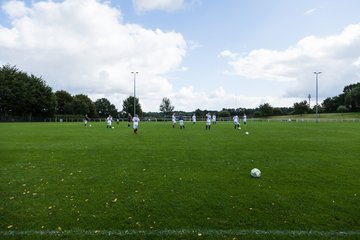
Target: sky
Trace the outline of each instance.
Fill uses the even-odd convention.
[[[224,108],[254,108],[267,102],[274,107],[291,107],[294,103],[307,100],[311,94],[310,105],[315,104],[316,88],[316,77],[314,72],[319,72],[319,104],[326,98],[340,94],[346,85],[360,82],[360,0],[304,0],[300,1],[278,0],[226,0],[222,1],[212,0],[56,0],[50,1],[28,0],[0,0],[0,65],[8,64],[28,73],[42,78],[54,91],[65,90],[73,95],[86,93],[93,101],[105,97],[121,111],[124,98],[134,95],[134,79],[136,83],[136,95],[140,100],[143,111],[158,111],[163,97],[169,98],[176,111],[217,110]]]

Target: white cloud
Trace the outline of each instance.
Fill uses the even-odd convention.
[[[360,68],[360,57],[359,57],[356,59],[355,60],[353,63],[354,66],[358,68]]]
[[[340,34],[326,37],[319,37],[311,36],[301,39],[297,44],[282,51],[271,50],[267,49],[257,49],[253,50],[247,54],[234,59],[232,54],[225,51],[221,55],[225,57],[230,57],[229,64],[232,68],[234,74],[256,81],[258,79],[262,81],[266,80],[278,82],[289,85],[284,95],[287,97],[300,97],[312,92],[314,88],[314,71],[322,71],[323,73],[320,78],[319,96],[328,97],[338,95],[342,90],[345,85],[359,81],[360,34],[360,24],[353,24],[345,28]]]
[[[95,100],[100,97],[106,97],[121,109],[123,100],[133,92],[133,77],[130,71],[139,71],[137,78],[138,94],[141,98],[146,111],[157,110],[163,96],[167,93],[173,91],[170,82],[161,75],[175,71],[182,70],[181,63],[187,51],[187,44],[181,33],[171,32],[165,32],[159,29],[153,30],[146,29],[138,25],[122,23],[122,15],[120,10],[112,7],[106,3],[93,0],[68,0],[61,2],[48,1],[35,3],[27,7],[21,1],[11,1],[3,3],[2,8],[10,18],[12,26],[8,28],[0,25],[0,65],[6,64],[15,65],[22,70],[42,77],[55,91],[62,89],[74,94],[81,93],[87,94]],[[152,105],[156,102],[156,107]]]
[[[304,15],[311,15],[318,9],[314,8],[311,8],[313,9],[310,9],[304,12]]]
[[[188,46],[189,50],[195,50],[203,47],[201,44],[195,41],[191,40],[188,41]]]
[[[201,91],[194,91],[194,88],[192,86],[188,86],[182,88],[177,92],[173,94],[172,98],[174,99],[173,101],[176,108],[175,110],[183,110],[181,111],[188,110],[194,110],[198,108],[201,109],[214,110],[219,110],[219,107],[216,109],[215,106],[226,106],[228,105],[220,105],[222,104],[226,104],[227,100],[226,95],[223,89],[221,88],[209,93]],[[192,104],[192,108],[189,109],[189,102],[193,103]]]
[[[132,0],[133,6],[136,11],[140,13],[142,12],[158,10],[163,11],[172,12],[177,10],[186,9],[190,9],[197,6],[202,4],[202,0]]]
[[[254,96],[237,95],[233,93],[226,92],[223,87],[219,87],[211,92],[197,91],[191,86],[187,86],[182,88],[177,92],[169,96],[175,107],[175,110],[180,111],[192,111],[196,109],[209,110],[220,110],[223,108],[255,108],[264,103],[268,103],[275,107],[288,106],[292,106],[294,102],[298,102],[304,100],[299,98],[288,98],[269,96],[260,96],[252,95]],[[189,109],[189,101],[191,105]]]
[[[220,57],[227,57],[231,59],[235,59],[239,56],[238,55],[237,53],[234,53],[228,50],[225,50],[220,53]]]
[[[2,9],[6,12],[11,19],[18,17],[24,16],[28,11],[29,13],[29,9],[26,7],[24,2],[16,1],[9,1],[2,5]]]
[[[136,10],[140,12],[146,11],[157,10],[172,11],[180,9],[184,6],[184,0],[133,0],[133,5]]]

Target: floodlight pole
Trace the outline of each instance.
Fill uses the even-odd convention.
[[[135,117],[136,111],[136,74],[138,74],[138,72],[131,72],[134,76],[134,113],[133,117]]]
[[[308,94],[309,104],[309,108],[311,108],[310,100],[311,98],[311,94]]]
[[[323,72],[314,72],[314,73],[316,76],[316,123],[318,123],[318,75],[322,73]]]

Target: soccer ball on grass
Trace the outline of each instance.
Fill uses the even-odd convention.
[[[252,177],[257,178],[259,178],[261,175],[261,171],[259,169],[255,168],[253,168],[250,173]]]

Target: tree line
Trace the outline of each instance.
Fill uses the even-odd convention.
[[[0,120],[7,120],[16,117],[21,119],[30,121],[34,119],[47,118],[58,116],[83,116],[87,114],[90,117],[98,117],[102,118],[111,115],[114,117],[126,117],[126,113],[133,113],[134,105],[134,97],[130,96],[123,101],[122,111],[119,111],[107,98],[102,98],[98,99],[94,102],[85,94],[72,95],[64,90],[53,92],[51,87],[47,86],[44,80],[40,77],[34,76],[21,71],[14,66],[6,65],[0,67]],[[187,115],[195,114],[196,116],[203,117],[209,112],[224,118],[236,115],[241,115],[245,114],[252,117],[264,117],[278,115],[284,115],[314,113],[316,106],[310,107],[308,102],[306,100],[296,103],[291,107],[272,107],[269,103],[265,103],[256,108],[224,108],[220,111],[214,110],[206,110],[197,109],[191,112],[187,112],[181,111],[182,114]],[[343,92],[337,96],[326,98],[318,107],[320,112],[325,112],[329,113],[338,112],[356,112],[360,111],[360,83],[345,86]],[[160,117],[169,116],[174,112],[174,108],[169,98],[164,97],[159,107],[159,112],[151,112],[143,113],[138,98],[135,98],[136,112],[139,116],[150,117]]]
[[[0,120],[8,120],[14,118],[29,121],[36,119],[50,118],[56,116],[83,116],[87,115],[92,118],[97,117],[106,117],[111,114],[114,117],[123,117],[124,113],[133,111],[134,101],[134,97],[129,97],[123,101],[123,110],[119,112],[115,105],[105,98],[98,99],[94,102],[85,94],[72,95],[68,92],[64,90],[53,92],[51,87],[47,86],[45,82],[42,78],[31,75],[19,70],[15,66],[5,65],[0,68]],[[142,115],[142,110],[137,97],[135,102],[136,106],[137,114]]]

